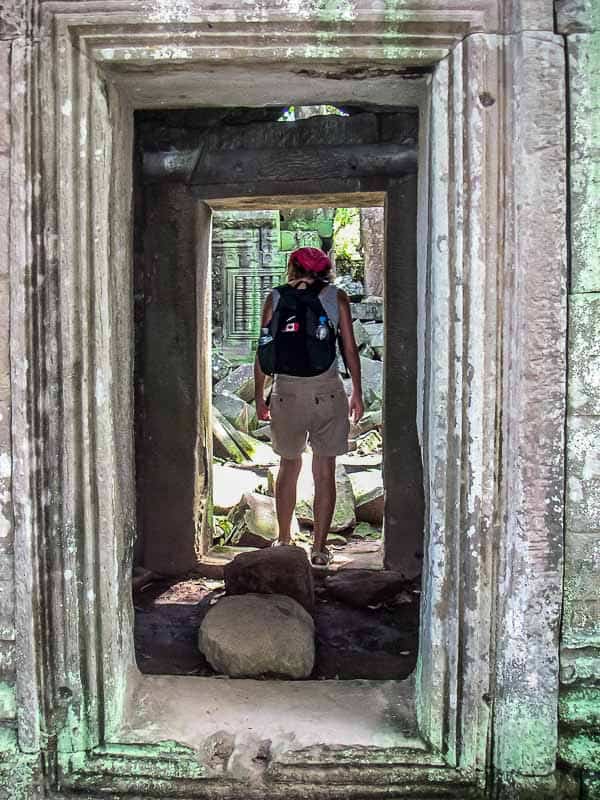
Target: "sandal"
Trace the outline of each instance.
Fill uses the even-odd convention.
[[[311,565],[319,567],[325,567],[331,562],[332,558],[331,554],[328,548],[326,547],[322,550],[317,550],[313,548],[311,552]]]
[[[270,547],[294,546],[296,546],[296,542],[292,540],[286,543],[282,542],[278,539],[275,539],[270,545]]]

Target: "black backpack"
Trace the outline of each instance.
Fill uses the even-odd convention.
[[[260,365],[263,372],[270,375],[277,373],[305,377],[316,376],[328,370],[336,358],[336,346],[337,332],[319,298],[319,294],[326,284],[321,281],[317,281],[300,290],[286,284],[276,288],[280,295],[278,304],[268,325],[268,334],[260,336],[257,350]],[[319,338],[317,332],[320,327],[320,333],[324,334],[323,325],[327,329],[324,338]]]

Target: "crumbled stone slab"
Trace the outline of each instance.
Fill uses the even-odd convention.
[[[383,410],[379,409],[371,412],[366,412],[357,424],[351,423],[350,438],[359,436],[372,430],[380,430],[383,424],[382,411]]]
[[[331,534],[354,527],[356,519],[354,505],[354,497],[349,479],[345,469],[342,464],[336,463],[336,504],[330,530]],[[302,466],[297,485],[297,499],[295,512],[300,524],[312,526],[314,522],[313,506],[314,502],[314,483],[312,475],[311,456],[305,453],[302,460]],[[278,468],[271,468],[269,472],[269,491],[274,492]]]
[[[233,532],[228,544],[235,546],[268,547],[278,538],[279,532],[274,499],[267,495],[249,492],[244,494],[239,502],[228,515],[233,527]],[[292,534],[299,532],[298,520],[293,515],[291,529]]]
[[[357,520],[376,526],[383,524],[384,506],[384,492],[382,475],[380,470],[368,470],[361,472],[353,473],[349,476],[354,494]]]
[[[353,330],[356,343],[359,348],[368,343],[369,339],[368,333],[363,323],[359,320],[355,320],[353,323]]]
[[[232,508],[238,504],[244,494],[255,492],[260,485],[265,482],[261,476],[251,470],[244,470],[221,464],[213,464],[213,508],[216,514],[228,514]]]
[[[236,429],[217,408],[213,406],[213,440],[215,448],[215,455],[238,464],[250,462],[258,466],[266,467],[277,463],[279,459],[269,445],[242,431]]]
[[[358,302],[350,304],[351,314],[352,318],[362,321],[383,321],[383,303],[371,302]]]
[[[217,383],[214,388],[214,393],[218,394],[226,391],[236,395],[247,402],[251,402],[254,397],[254,367],[252,363],[248,363],[239,366],[233,370],[222,380]]]
[[[213,444],[213,452],[216,457],[238,464],[242,464],[247,460],[245,454],[241,449],[235,440],[233,427],[217,409],[213,407],[212,422]]]
[[[396,596],[407,587],[407,583],[401,573],[390,571],[351,569],[341,570],[325,579],[325,584],[328,594],[340,601],[355,607],[365,607],[393,601]]]
[[[290,545],[255,551],[238,555],[231,563],[226,566],[224,572],[226,594],[231,595],[251,593],[262,594],[280,594],[290,596],[311,614],[314,606],[314,591],[312,571],[306,554],[302,548]]]
[[[377,400],[381,403],[383,393],[383,363],[360,356],[363,396],[365,404],[369,409]]]
[[[228,391],[213,394],[213,407],[217,408],[230,423],[238,430],[248,434],[255,419],[254,411],[252,407],[238,396]]]
[[[225,379],[233,367],[230,361],[218,352],[213,351],[212,356],[212,375],[213,383],[216,383]]]
[[[208,612],[201,625],[199,637],[199,648],[213,668],[218,672],[234,677],[280,676],[295,679],[307,678],[312,673],[315,657],[314,624],[311,616],[301,605],[288,596],[278,595],[245,594],[224,597]]]

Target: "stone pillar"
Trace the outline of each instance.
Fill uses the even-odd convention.
[[[144,290],[144,316],[138,323],[142,325],[143,381],[143,403],[135,412],[142,415],[136,445],[138,468],[138,521],[143,537],[142,562],[145,568],[164,574],[175,575],[185,573],[195,566],[202,546],[196,527],[196,450],[200,401],[204,405],[210,402],[210,392],[198,401],[198,331],[201,321],[197,319],[197,246],[196,201],[183,183],[150,184],[146,189],[146,210],[143,248]]]
[[[558,646],[562,576],[566,338],[566,163],[565,58],[562,40],[551,33],[535,35],[526,33],[504,38],[500,54],[504,67],[501,100],[504,110],[501,138],[506,162],[503,199],[503,300],[499,311],[503,333],[503,367],[499,378],[506,404],[499,425],[501,459],[499,495],[495,512],[501,530],[497,562],[498,600],[496,620],[493,759],[499,786],[540,787],[537,796],[546,797],[540,788],[556,773],[558,687]],[[478,89],[481,106],[491,112],[496,101],[491,87],[487,95]],[[524,797],[507,789],[501,797]]]
[[[567,422],[567,479],[565,549],[565,576],[561,644],[561,689],[559,753],[564,761],[583,771],[582,781],[590,797],[600,790],[600,782],[589,773],[600,768],[600,748],[595,733],[600,697],[600,583],[598,572],[600,557],[600,461],[598,456],[600,436],[600,229],[598,221],[600,210],[600,151],[597,146],[600,133],[600,92],[598,88],[600,65],[600,7],[591,1],[574,3],[564,1],[557,3],[559,30],[566,35],[569,83],[570,243],[571,277],[569,292],[569,356]]]
[[[415,176],[396,183],[388,192],[385,229],[386,239],[386,272],[384,330],[385,349],[384,354],[384,438],[383,471],[385,491],[384,546],[384,561],[386,568],[398,570],[411,579],[420,574],[423,554],[424,501],[422,459],[417,430],[417,279],[416,256],[416,214],[417,180]]]
[[[366,295],[373,295],[383,297],[384,285],[385,244],[384,227],[384,209],[380,207],[360,208],[360,222],[361,242],[364,260],[364,282]]]
[[[11,397],[9,352],[10,312],[9,289],[10,239],[9,222],[11,217],[10,208],[10,160],[11,139],[10,106],[11,41],[0,41],[0,72],[5,78],[0,85],[0,724],[16,717],[15,676],[14,595],[13,514],[11,495],[12,460],[11,447]]]

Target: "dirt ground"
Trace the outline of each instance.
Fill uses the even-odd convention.
[[[402,592],[393,604],[362,608],[352,608],[330,597],[319,573],[315,577],[316,602],[314,615],[316,634],[316,664],[311,678],[330,679],[405,679],[415,668],[418,647],[419,595],[417,590]],[[198,630],[206,613],[223,593],[223,582],[203,578],[189,577],[184,579],[156,580],[138,586],[134,592],[135,620],[135,643],[138,666],[143,673],[152,674],[209,676],[215,674],[197,647]]]

